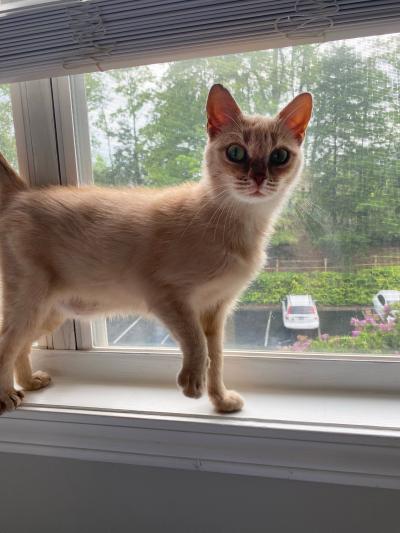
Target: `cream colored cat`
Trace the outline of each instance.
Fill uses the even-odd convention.
[[[132,189],[53,187],[37,190],[29,189],[0,155],[0,235],[3,284],[3,323],[0,344],[0,413],[14,409],[21,404],[23,393],[14,389],[14,378],[24,390],[36,390],[49,384],[50,376],[43,372],[31,373],[30,350],[33,341],[61,324],[66,317],[136,312],[153,314],[165,324],[179,343],[183,354],[183,364],[177,380],[185,395],[195,398],[201,397],[207,383],[210,398],[218,412],[230,412],[242,409],[243,401],[237,392],[226,389],[223,380],[223,334],[225,319],[240,294],[264,264],[266,243],[278,215],[298,179],[303,164],[301,146],[312,109],[312,96],[308,93],[300,94],[274,118],[243,115],[229,92],[222,85],[213,85],[207,101],[208,141],[205,151],[203,178],[198,182],[165,189]]]

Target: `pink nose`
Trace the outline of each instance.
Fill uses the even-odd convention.
[[[265,180],[266,178],[265,174],[255,174],[257,175],[253,175],[252,178],[256,183],[257,185],[261,185]]]

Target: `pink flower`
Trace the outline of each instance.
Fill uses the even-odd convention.
[[[395,325],[391,322],[387,323],[379,324],[379,327],[380,331],[384,332],[388,332],[392,330],[394,326]]]
[[[296,342],[291,346],[292,350],[297,352],[301,352],[307,349],[310,345],[312,341],[308,338],[304,336],[299,335]]]
[[[330,337],[329,334],[325,334],[327,333],[323,334],[322,334],[320,338],[323,341],[328,341],[329,337]]]
[[[352,337],[356,337],[360,335],[361,331],[357,330],[353,330],[352,333]]]

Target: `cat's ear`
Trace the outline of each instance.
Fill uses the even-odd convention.
[[[208,121],[207,122],[207,130],[210,137],[213,137],[219,133],[224,126],[237,122],[237,118],[241,116],[241,110],[228,90],[220,84],[214,84],[209,92],[206,108]]]
[[[279,122],[287,127],[301,144],[305,135],[306,129],[312,114],[313,101],[312,94],[305,92],[300,94],[296,97],[279,113],[278,118]]]

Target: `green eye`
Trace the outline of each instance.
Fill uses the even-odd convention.
[[[226,153],[227,156],[229,160],[236,163],[237,162],[242,162],[246,157],[246,150],[241,146],[236,144],[232,144],[227,148]]]
[[[272,151],[270,155],[269,161],[271,165],[275,166],[279,166],[285,164],[289,159],[289,152],[283,148],[279,148]]]

